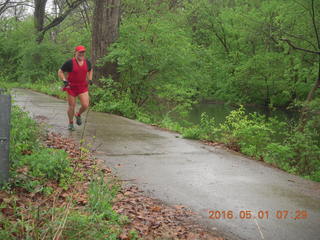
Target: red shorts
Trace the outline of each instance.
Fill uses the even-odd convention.
[[[80,94],[84,93],[88,91],[88,86],[84,85],[86,86],[68,86],[63,88],[63,91],[65,91],[70,95],[75,97],[79,95]]]

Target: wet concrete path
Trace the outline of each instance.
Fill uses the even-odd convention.
[[[90,110],[84,135],[93,142],[94,147],[99,147],[97,157],[104,160],[106,164],[114,169],[122,179],[128,179],[150,195],[169,204],[179,204],[189,207],[200,214],[199,221],[210,229],[218,231],[229,239],[237,239],[316,240],[320,240],[320,183],[311,182],[234,153],[217,147],[207,146],[197,141],[182,139],[178,134],[160,130],[154,127],[111,114],[91,112]],[[16,104],[24,108],[35,118],[45,116],[53,131],[79,139],[82,131],[82,127],[78,127],[75,132],[69,133],[67,129],[66,102],[46,95],[23,89],[15,89],[13,94]],[[220,211],[221,215],[220,219],[209,219],[209,210]],[[233,211],[234,218],[230,219],[221,211]],[[309,215],[304,219],[295,219],[295,217],[303,217],[304,211]],[[257,218],[244,219],[251,214]]]

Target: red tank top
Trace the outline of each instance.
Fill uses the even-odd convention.
[[[74,86],[85,86],[88,84],[86,80],[88,69],[86,60],[83,61],[83,65],[81,67],[78,63],[75,58],[72,58],[72,72],[69,72],[68,75],[68,80],[71,87]]]

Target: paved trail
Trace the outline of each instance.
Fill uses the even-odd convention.
[[[142,189],[152,196],[170,204],[180,204],[189,207],[200,214],[199,221],[210,229],[220,232],[229,239],[309,240],[320,240],[320,184],[302,179],[266,165],[220,148],[207,146],[197,141],[182,139],[178,134],[160,130],[154,127],[121,117],[110,114],[89,112],[85,134],[88,138],[94,136],[94,145],[99,147],[98,158],[105,160],[106,164],[114,169],[122,179],[130,179]],[[54,131],[79,139],[82,128],[78,128],[75,132],[69,133],[67,129],[66,102],[46,95],[23,89],[16,89],[14,93],[15,104],[20,105],[32,113],[33,117],[45,116]],[[209,210],[232,211],[237,218],[231,219],[209,219]],[[242,211],[249,211],[257,217],[258,210],[265,213],[263,219],[241,219],[239,215]],[[305,219],[293,219],[299,211],[306,211],[309,216]],[[277,219],[276,212],[285,214],[288,210],[287,219]],[[268,219],[265,218],[268,211]]]

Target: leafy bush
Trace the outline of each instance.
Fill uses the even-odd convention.
[[[252,114],[246,114],[244,107],[242,105],[239,109],[232,111],[226,118],[225,122],[217,126],[213,118],[209,118],[206,113],[202,113],[200,124],[187,128],[183,128],[182,135],[187,138],[202,139],[213,141],[222,142],[231,148],[236,149],[247,155],[263,160],[291,173],[298,174],[313,180],[319,181],[320,161],[319,117],[315,115],[307,122],[304,131],[302,132],[275,118],[269,118],[268,120],[262,115],[256,113]]]
[[[255,113],[247,115],[242,105],[238,110],[231,111],[231,113],[226,117],[226,121],[220,125],[219,133],[220,131],[222,142],[238,146],[239,146],[240,151],[248,155],[260,158],[264,156],[268,143],[276,143],[283,140],[280,137],[286,136],[286,124],[274,118],[270,118],[267,122],[265,116]]]
[[[27,83],[20,84],[20,87],[22,87],[30,89],[53,96],[63,99],[67,98],[66,97],[66,92],[62,91],[62,83],[56,79],[55,79],[52,81],[53,78],[51,79],[52,83],[48,83],[45,81],[40,81],[36,83],[37,84],[27,82]]]
[[[43,147],[40,143],[40,128],[37,126],[35,121],[29,117],[27,113],[22,111],[19,107],[13,105],[11,114],[10,149],[10,155],[9,153],[11,164],[10,173],[13,182],[29,191],[32,191],[36,189],[49,193],[51,190],[44,186],[42,186],[42,183],[49,179],[59,181],[60,186],[67,189],[69,178],[73,170],[70,164],[70,160],[67,156],[66,152],[62,150],[56,150]],[[16,169],[28,167],[28,176],[31,178],[24,178],[17,174]]]
[[[93,240],[98,239],[115,240],[119,239],[118,237],[121,232],[120,227],[112,222],[107,222],[102,215],[97,214],[89,215],[85,213],[77,212],[72,212],[68,217],[66,221],[66,226],[62,233],[62,237],[66,239],[75,240],[86,240],[91,239]]]
[[[94,86],[90,91],[91,101],[93,105],[92,109],[96,111],[105,112],[109,112],[121,115],[130,118],[135,118],[139,110],[138,106],[132,101],[130,97],[130,93],[128,92],[120,93],[122,92],[117,91],[119,84],[111,79],[101,79],[102,86],[98,87]]]
[[[215,119],[213,118],[210,119],[208,115],[205,112],[201,114],[200,124],[192,126],[193,127],[188,128],[184,128],[182,133],[183,137],[195,139],[201,139],[214,141],[218,141],[218,129],[215,122]]]
[[[172,120],[168,115],[169,114],[166,114],[161,121],[159,125],[164,128],[166,128],[174,131],[181,132],[182,130],[182,128],[178,122]]]
[[[67,58],[66,55],[61,54],[62,51],[60,46],[53,43],[49,41],[45,41],[41,44],[34,44],[33,40],[24,43],[18,56],[19,59],[17,68],[15,72],[17,80],[21,82],[29,81],[33,82],[40,81],[50,82],[54,79],[57,79],[57,72],[60,67]]]
[[[277,143],[268,143],[266,147],[265,151],[263,155],[265,161],[269,163],[271,163],[278,167],[282,169],[290,172],[294,172],[294,168],[290,165],[290,161],[293,157],[294,155],[293,150],[290,145],[284,145]]]
[[[104,179],[102,173],[101,176],[93,180],[90,184],[88,192],[89,196],[89,204],[88,204],[90,211],[94,212],[96,214],[101,216],[106,219],[115,221],[119,219],[119,215],[115,213],[112,209],[112,201],[115,196],[118,192],[119,190],[119,186],[114,184],[108,183],[106,183]]]
[[[35,121],[29,117],[27,113],[23,111],[18,107],[13,104],[11,114],[11,119],[10,142],[10,155],[9,153],[11,163],[14,165],[20,162],[23,156],[24,152],[32,152],[36,151],[39,147],[39,143],[38,139],[40,132],[36,125]]]
[[[42,44],[36,44],[36,34],[29,34],[34,31],[34,24],[32,18],[29,18],[21,22],[13,21],[9,21],[7,26],[9,30],[4,33],[0,33],[0,36],[5,40],[0,43],[0,58],[5,59],[3,62],[3,73],[12,80],[22,82],[26,82],[30,81],[34,82],[44,80],[48,82],[52,79],[56,79],[57,71],[62,64],[68,57],[63,45],[54,43],[47,35]]]
[[[201,76],[196,69],[197,60],[193,48],[189,33],[178,26],[175,17],[168,12],[163,12],[166,16],[154,14],[155,12],[144,9],[145,12],[139,12],[139,14],[131,14],[130,17],[123,19],[123,23],[120,28],[120,35],[119,39],[110,49],[110,54],[103,60],[108,61],[114,61],[118,63],[118,69],[121,75],[120,87],[116,88],[125,97],[130,98],[133,103],[140,107],[147,104],[155,108],[159,108],[159,102],[169,102],[171,107],[190,105],[193,97],[197,95],[196,85]],[[145,4],[140,1],[142,7]],[[126,103],[130,103],[128,99]]]
[[[201,137],[201,130],[198,125],[196,126],[191,127],[187,128],[184,128],[182,134],[182,135],[184,138],[195,139],[200,139]]]
[[[54,189],[48,186],[56,186],[50,180],[59,181],[59,185],[63,187],[68,183],[79,180],[77,176],[73,175],[73,169],[65,151],[47,148],[42,147],[38,140],[40,132],[35,122],[29,118],[27,114],[14,106],[12,110],[12,122],[11,132],[13,135],[10,153],[14,160],[14,163],[11,168],[12,172],[10,182],[15,184],[18,188],[11,188],[9,193],[11,197],[0,203],[0,239],[69,239],[102,239],[117,240],[121,232],[121,224],[126,222],[128,218],[118,215],[112,208],[112,201],[115,195],[118,191],[118,185],[113,184],[107,184],[103,181],[103,177],[92,182],[89,188],[89,206],[82,208],[73,205],[72,198],[67,197],[68,202],[66,206],[59,203],[60,208],[43,205],[43,198],[47,201],[53,201],[53,206],[55,206],[55,201],[51,197],[45,198],[41,194],[51,194]],[[33,201],[26,201],[25,191],[21,191],[21,186],[28,191],[38,192],[42,203],[37,204]],[[13,212],[7,216],[8,209]],[[132,239],[136,239],[134,233],[132,233]],[[60,192],[59,188],[56,188],[57,192]]]
[[[61,237],[58,239],[83,240],[92,240],[101,239],[116,240],[121,232],[120,225],[114,222],[105,220],[102,215],[92,214],[76,209],[69,209],[65,207],[48,209],[48,211],[39,211],[39,208],[30,206],[27,212],[28,215],[26,220],[22,215],[27,213],[24,207],[15,207],[16,214],[21,214],[22,218],[18,221],[10,221],[10,219],[4,217],[0,213],[0,225],[1,223],[0,239],[12,240],[21,239],[56,239],[57,235]],[[4,204],[1,208],[5,208]]]
[[[46,148],[42,148],[41,150],[29,155],[24,156],[21,160],[21,165],[27,165],[30,169],[30,173],[33,177],[40,178],[44,178],[56,180],[60,180],[67,177],[72,173],[73,169],[70,165],[70,161],[66,152],[62,150],[50,149]]]
[[[315,179],[320,169],[320,151],[319,142],[313,138],[319,136],[314,136],[314,132],[307,128],[303,133],[298,131],[294,132],[288,141],[290,146],[293,150],[293,157],[290,165],[296,167],[296,173],[303,175],[309,175],[312,179],[315,174]]]

